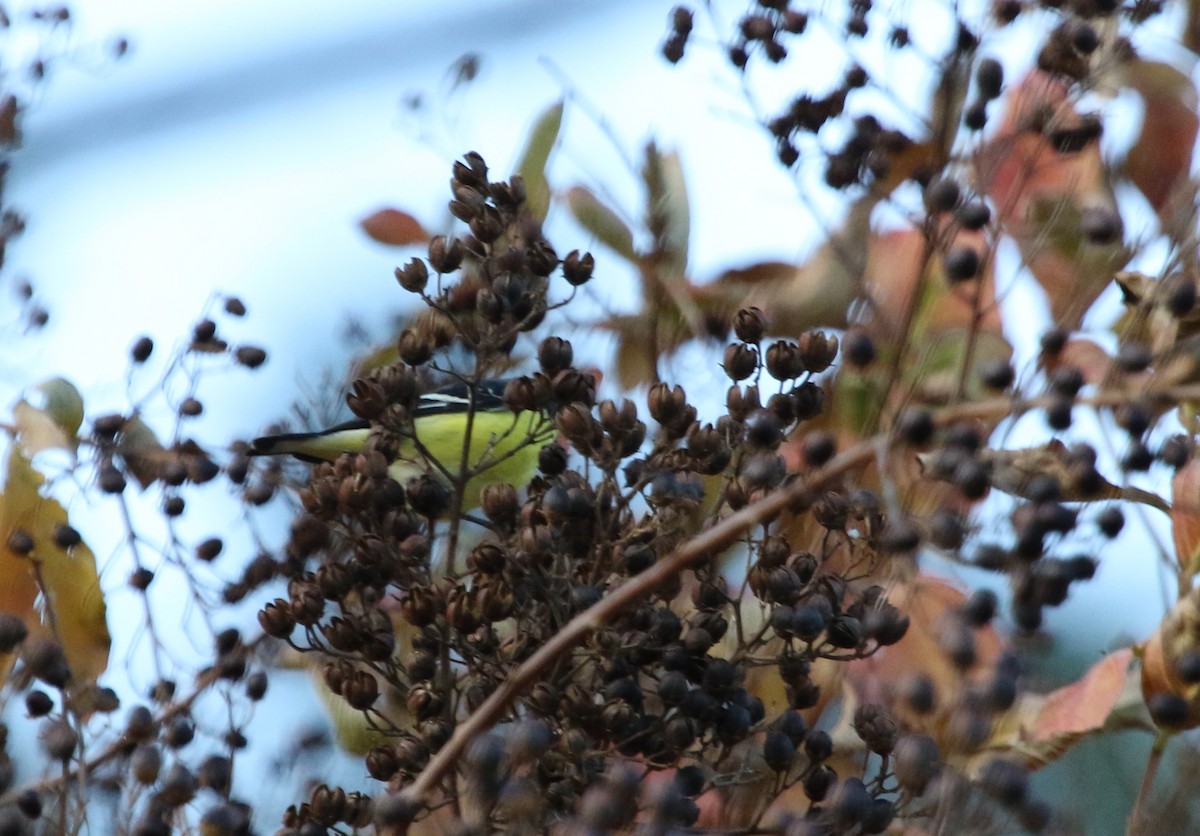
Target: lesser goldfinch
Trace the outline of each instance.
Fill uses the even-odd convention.
[[[502,399],[507,380],[488,380],[473,388],[459,382],[422,395],[413,414],[413,431],[417,444],[411,438],[403,439],[395,459],[389,464],[388,475],[402,484],[426,472],[444,483],[446,474],[470,473],[462,498],[462,509],[478,508],[483,486],[494,483],[509,483],[519,487],[528,482],[536,468],[540,447],[555,437],[553,423],[536,410],[513,413]],[[336,460],[340,454],[363,451],[370,432],[370,422],[358,418],[318,432],[278,434],[253,440],[250,455],[288,455],[312,463]],[[469,425],[471,437],[469,446],[463,446]]]

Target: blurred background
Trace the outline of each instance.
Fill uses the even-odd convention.
[[[556,187],[582,181],[636,218],[641,197],[634,163],[647,140],[681,151],[691,196],[693,273],[702,280],[728,267],[770,258],[799,262],[838,220],[840,201],[804,184],[820,162],[802,163],[796,179],[780,168],[738,78],[732,76],[702,14],[686,61],[673,68],[658,53],[672,3],[655,0],[359,0],[353,4],[292,0],[75,0],[45,84],[22,127],[25,139],[8,180],[9,196],[28,218],[26,234],[7,256],[10,283],[25,277],[50,316],[45,329],[18,345],[0,381],[6,404],[31,382],[62,374],[82,389],[90,414],[124,409],[156,391],[171,347],[188,340],[195,319],[217,308],[214,294],[238,296],[250,311],[244,320],[220,320],[227,339],[264,346],[271,359],[255,373],[233,368],[204,377],[197,392],[206,412],[187,432],[213,449],[255,434],[341,376],[356,349],[387,338],[390,324],[411,300],[396,285],[391,271],[413,253],[373,243],[357,223],[383,205],[410,211],[435,233],[449,229],[447,182],[453,160],[471,149],[483,154],[497,179],[508,176],[536,116],[559,98],[568,100],[561,144],[551,169]],[[1046,632],[1035,648],[1066,682],[1106,650],[1146,636],[1162,616],[1162,571],[1143,559],[1147,529],[1133,520],[1084,594],[1048,614]],[[119,553],[124,529],[101,502],[69,510],[98,552],[115,643],[109,683],[125,694],[144,696],[155,676],[135,651],[146,639]],[[367,786],[360,761],[345,757],[340,775],[328,774],[328,751],[278,764],[276,746],[257,747],[252,743],[236,774],[279,800],[258,809],[276,816],[308,776]],[[552,210],[548,230],[559,251],[596,249],[595,310],[634,306],[634,278],[560,211]],[[326,722],[304,672],[275,675],[262,715],[300,736]],[[1009,336],[1027,363],[1048,320],[1035,290],[1018,281],[1003,291],[1005,307],[1022,312],[1023,331]],[[887,67],[898,85],[878,102],[901,125],[927,93],[930,64]],[[184,666],[205,622],[180,583],[178,608],[160,614],[158,626],[179,631],[171,654]],[[242,510],[215,485],[200,512],[193,506],[183,528],[201,538],[238,523]],[[755,82],[756,96],[796,89],[796,74],[838,76],[841,60],[824,60],[815,53]],[[1135,787],[1143,755],[1129,765],[1105,751],[1088,766],[1055,765],[1047,774],[1067,782],[1079,767],[1112,780],[1105,787]],[[602,368],[612,346],[588,330],[578,309],[559,331]],[[1031,57],[1019,25],[992,45],[1015,79]],[[939,5],[913,34],[935,56],[950,30],[950,18]],[[153,361],[131,378],[127,375],[129,346],[144,333],[159,346]],[[1142,116],[1133,108],[1103,139],[1117,148],[1132,135]],[[1113,816],[1102,800],[1078,803],[1078,815],[1099,825]],[[23,41],[14,26],[6,55],[33,57],[48,44]],[[223,616],[252,634],[257,600]],[[288,519],[283,509],[260,535],[266,545],[281,541]],[[744,4],[724,3],[714,9],[725,32]],[[711,362],[707,354],[683,352],[676,364]],[[1000,276],[1015,270],[1015,254],[1001,252]],[[228,556],[230,577],[250,554]],[[130,45],[121,61],[110,60],[121,38]],[[965,14],[983,21],[983,4]],[[916,20],[911,3],[897,13]]]

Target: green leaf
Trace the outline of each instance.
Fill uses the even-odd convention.
[[[83,400],[77,389],[69,382],[61,378],[50,378],[33,389],[36,394],[32,399],[23,399],[14,406],[13,417],[21,444],[31,457],[46,449],[57,448],[74,453],[78,444],[77,433],[82,423],[84,412]],[[42,406],[36,406],[34,402],[40,402]]]
[[[647,146],[643,178],[647,191],[647,223],[655,238],[656,250],[668,256],[677,274],[681,279],[686,271],[690,232],[690,213],[686,183],[680,159],[676,152],[660,153],[652,141]]]
[[[548,108],[538,117],[531,131],[516,171],[524,178],[526,190],[526,207],[530,213],[542,221],[548,214],[551,192],[546,173],[546,167],[551,153],[557,141],[562,122],[565,103],[561,100]]]
[[[566,194],[567,207],[579,224],[595,236],[601,242],[630,262],[636,262],[637,254],[634,248],[632,231],[618,215],[584,186],[574,186]]]
[[[40,384],[37,388],[45,397],[44,411],[69,435],[74,437],[82,423],[84,415],[84,404],[79,391],[68,381],[62,378],[52,378]]]

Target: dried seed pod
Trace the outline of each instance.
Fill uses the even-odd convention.
[[[803,369],[815,373],[819,373],[827,369],[833,362],[837,355],[839,344],[838,338],[819,331],[808,331],[801,335],[798,344],[800,359]]]
[[[139,364],[144,363],[150,356],[153,350],[153,342],[151,338],[143,336],[136,341],[131,349],[131,357],[134,363]]]
[[[577,287],[586,283],[591,279],[595,265],[594,257],[589,253],[581,253],[577,250],[573,250],[563,260],[561,265],[564,277],[571,286]]]
[[[411,293],[418,294],[423,293],[428,283],[429,274],[425,262],[417,258],[413,258],[405,266],[395,268],[395,278],[402,288]]]
[[[756,307],[740,309],[735,316],[733,326],[735,334],[739,340],[747,343],[756,344],[763,338],[766,328],[766,318],[762,311]]]
[[[758,353],[750,346],[744,343],[731,343],[726,348],[724,354],[723,367],[727,376],[732,380],[739,381],[746,379],[755,373],[758,367]],[[767,355],[770,356],[770,349]]]

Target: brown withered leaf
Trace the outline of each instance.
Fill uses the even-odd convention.
[[[143,488],[147,487],[157,479],[167,461],[173,458],[158,440],[152,429],[138,416],[133,416],[126,421],[118,436],[118,451],[127,466]]]
[[[1113,359],[1105,349],[1094,341],[1083,337],[1071,336],[1051,365],[1047,363],[1047,369],[1059,366],[1067,366],[1079,369],[1087,384],[1098,385],[1106,380],[1113,368]]]
[[[943,651],[939,639],[945,620],[960,611],[967,597],[947,581],[921,574],[891,587],[887,600],[910,617],[910,627],[898,644],[883,648],[870,657],[848,663],[847,680],[860,702],[888,705],[905,722],[936,737],[945,732],[944,723],[939,723],[935,715],[917,715],[896,692],[897,685],[915,674],[923,674],[933,683],[940,704],[950,704],[966,683],[959,671]],[[996,663],[1006,648],[1006,642],[991,625],[975,631],[977,660],[967,676],[985,678],[994,672]]]
[[[599,322],[598,326],[613,333],[617,342],[617,378],[622,387],[629,388],[658,381],[658,360],[662,357],[668,357],[681,346],[696,336],[674,310],[659,311],[656,317],[650,310],[634,315],[615,315]]]
[[[380,243],[392,246],[405,246],[424,243],[430,239],[429,234],[418,220],[411,214],[394,208],[381,208],[361,220],[360,227],[371,238]]]
[[[1200,121],[1197,115],[1197,90],[1189,75],[1165,63],[1133,58],[1120,66],[1125,86],[1137,92],[1143,101],[1145,116],[1137,139],[1130,149],[1124,165],[1124,173],[1143,194],[1154,210],[1160,214],[1171,205],[1173,194],[1187,183]]]
[[[1124,338],[1144,342],[1157,356],[1167,352],[1179,342],[1200,335],[1200,305],[1177,317],[1169,308],[1169,299],[1180,283],[1190,283],[1196,288],[1198,284],[1195,276],[1180,272],[1158,279],[1136,271],[1120,271],[1114,275],[1114,280],[1121,292],[1126,310],[1114,327],[1114,331]]]
[[[689,217],[682,171],[676,154],[660,154],[651,146],[645,171],[649,217],[647,221],[660,252],[656,255],[634,252],[629,231],[622,220],[580,186],[568,192],[568,203],[580,221],[609,246],[638,265],[642,285],[643,311],[636,315],[611,317],[597,324],[617,335],[621,385],[634,385],[656,380],[657,362],[690,341],[724,335],[737,309],[756,306],[768,313],[768,335],[791,336],[818,327],[845,328],[849,306],[864,295],[864,279],[871,240],[870,215],[879,198],[870,195],[854,204],[841,230],[829,238],[804,265],[792,265],[771,261],[727,270],[705,285],[694,284],[686,274]],[[880,256],[879,269],[886,273],[887,255]]]
[[[811,328],[843,328],[847,323],[847,313],[851,304],[864,295],[864,282],[873,248],[880,245],[871,235],[870,216],[879,199],[869,196],[858,201],[852,206],[841,228],[827,239],[805,263],[789,267],[774,261],[724,272],[713,282],[696,289],[695,297],[706,315],[728,318],[741,307],[758,307],[767,313],[768,334],[792,337]],[[888,260],[883,252],[878,259],[881,265]]]
[[[770,261],[725,270],[712,282],[694,288],[693,297],[709,321],[729,323],[738,309],[756,306],[767,312],[767,334],[771,336],[794,336],[806,330],[821,327],[841,328],[845,326],[847,309],[855,297],[858,282],[846,282],[840,261],[832,249],[823,247],[806,263],[799,265]]]
[[[1194,458],[1177,471],[1172,481],[1172,508],[1170,514],[1176,560],[1182,573],[1190,577],[1200,571],[1200,460]]]
[[[997,206],[999,227],[1016,242],[1027,265],[1048,296],[1055,321],[1073,331],[1115,271],[1128,262],[1129,254],[1122,241],[1121,222],[1109,177],[1090,118],[1076,110],[1068,84],[1041,71],[1033,71],[1007,92],[1005,116],[997,133],[974,158],[976,180]],[[1084,235],[1084,220],[1104,218],[1112,235]]]

